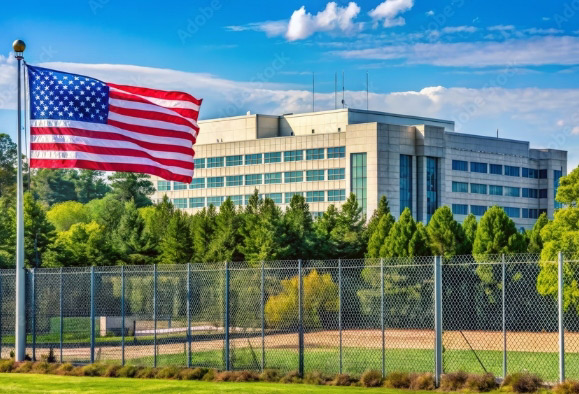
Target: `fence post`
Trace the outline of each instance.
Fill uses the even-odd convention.
[[[60,357],[60,363],[64,362],[63,361],[63,319],[64,315],[63,310],[63,269],[64,268],[60,267],[60,279],[59,302],[59,308],[60,312],[59,321],[59,335]]]
[[[230,344],[229,327],[230,323],[229,308],[229,278],[230,280],[229,264],[227,261],[225,264],[225,297],[224,320],[224,327],[225,349],[225,368],[228,372],[230,369]]]
[[[125,319],[126,315],[125,308],[125,278],[124,265],[122,265],[121,268],[121,315],[122,320],[121,335],[122,335],[121,342],[121,362],[124,367],[125,363]]]
[[[380,278],[381,298],[380,296],[381,302],[381,321],[382,343],[382,376],[385,377],[385,328],[384,293],[384,261],[382,257],[380,260]]]
[[[503,380],[507,375],[507,342],[506,319],[506,271],[505,256],[503,253],[502,258],[502,323],[503,345],[503,358],[502,362]]]
[[[95,281],[94,266],[91,266],[90,273],[90,331],[91,329],[90,338],[90,364],[94,363],[95,339]]]
[[[303,284],[302,265],[302,261],[300,258],[298,261],[298,348],[299,346],[298,370],[300,377],[304,377],[304,338],[303,315]]]
[[[153,367],[157,367],[157,264],[153,264],[153,307],[154,329],[154,337],[153,342],[154,348],[153,363]]]
[[[187,266],[187,342],[188,340],[187,349],[187,367],[190,368],[191,366],[191,344],[192,340],[191,333],[191,263],[188,263]]]
[[[261,306],[260,304],[261,310],[261,343],[262,351],[261,369],[263,373],[265,366],[265,263],[263,260],[261,263]]]
[[[435,327],[435,378],[436,386],[439,387],[440,383],[440,379],[443,370],[442,365],[442,271],[441,266],[442,260],[441,256],[435,256],[434,261],[434,291],[435,309],[434,313]]]
[[[3,338],[2,321],[2,276],[0,272],[0,360],[2,357],[2,342]]]
[[[564,334],[564,321],[563,298],[564,281],[563,270],[563,255],[561,251],[558,254],[558,314],[559,336],[559,381],[562,383],[565,379],[565,357]]]
[[[338,316],[339,338],[339,373],[342,374],[343,372],[343,353],[342,342],[343,344],[342,337],[342,268],[341,259],[338,259],[338,295],[339,307]]]
[[[36,362],[36,282],[36,269],[32,267],[31,272],[31,298],[32,296],[31,304],[32,332],[32,360]]]

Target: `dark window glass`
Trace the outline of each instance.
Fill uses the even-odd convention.
[[[412,209],[412,156],[408,155],[400,155],[400,214],[406,208]]]

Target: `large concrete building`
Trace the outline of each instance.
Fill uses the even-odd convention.
[[[566,174],[567,152],[553,149],[531,149],[528,142],[481,136],[454,132],[454,121],[352,109],[339,110],[277,116],[263,115],[249,115],[200,121],[200,133],[196,144],[195,177],[190,185],[154,178],[157,193],[152,198],[158,202],[166,193],[178,208],[193,212],[211,204],[218,206],[229,196],[235,204],[243,205],[254,190],[272,199],[283,208],[288,204],[293,194],[300,193],[305,197],[314,215],[320,215],[331,204],[340,205],[352,191],[356,194],[365,212],[370,216],[382,195],[387,195],[393,215],[398,216],[406,207],[410,208],[415,219],[426,223],[437,207],[444,205],[450,206],[457,220],[463,220],[469,212],[481,217],[489,206],[501,205],[520,228],[530,228],[541,212],[546,212],[550,218],[558,206],[554,198],[559,178]]]

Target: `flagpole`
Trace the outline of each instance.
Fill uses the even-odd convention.
[[[23,207],[23,188],[22,165],[22,156],[21,99],[21,70],[23,57],[23,53],[26,47],[25,43],[21,40],[16,40],[13,44],[13,49],[18,63],[17,70],[17,112],[18,116],[17,123],[17,157],[18,163],[17,186],[17,231],[16,254],[16,276],[15,335],[15,361],[24,361],[25,357],[26,343],[26,326],[25,303],[25,281],[24,258],[24,230]]]

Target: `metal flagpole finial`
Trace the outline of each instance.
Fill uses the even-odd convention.
[[[24,52],[26,48],[26,44],[21,40],[15,40],[13,43],[13,49],[15,53],[15,57],[18,59],[22,59],[23,57],[23,52]]]

